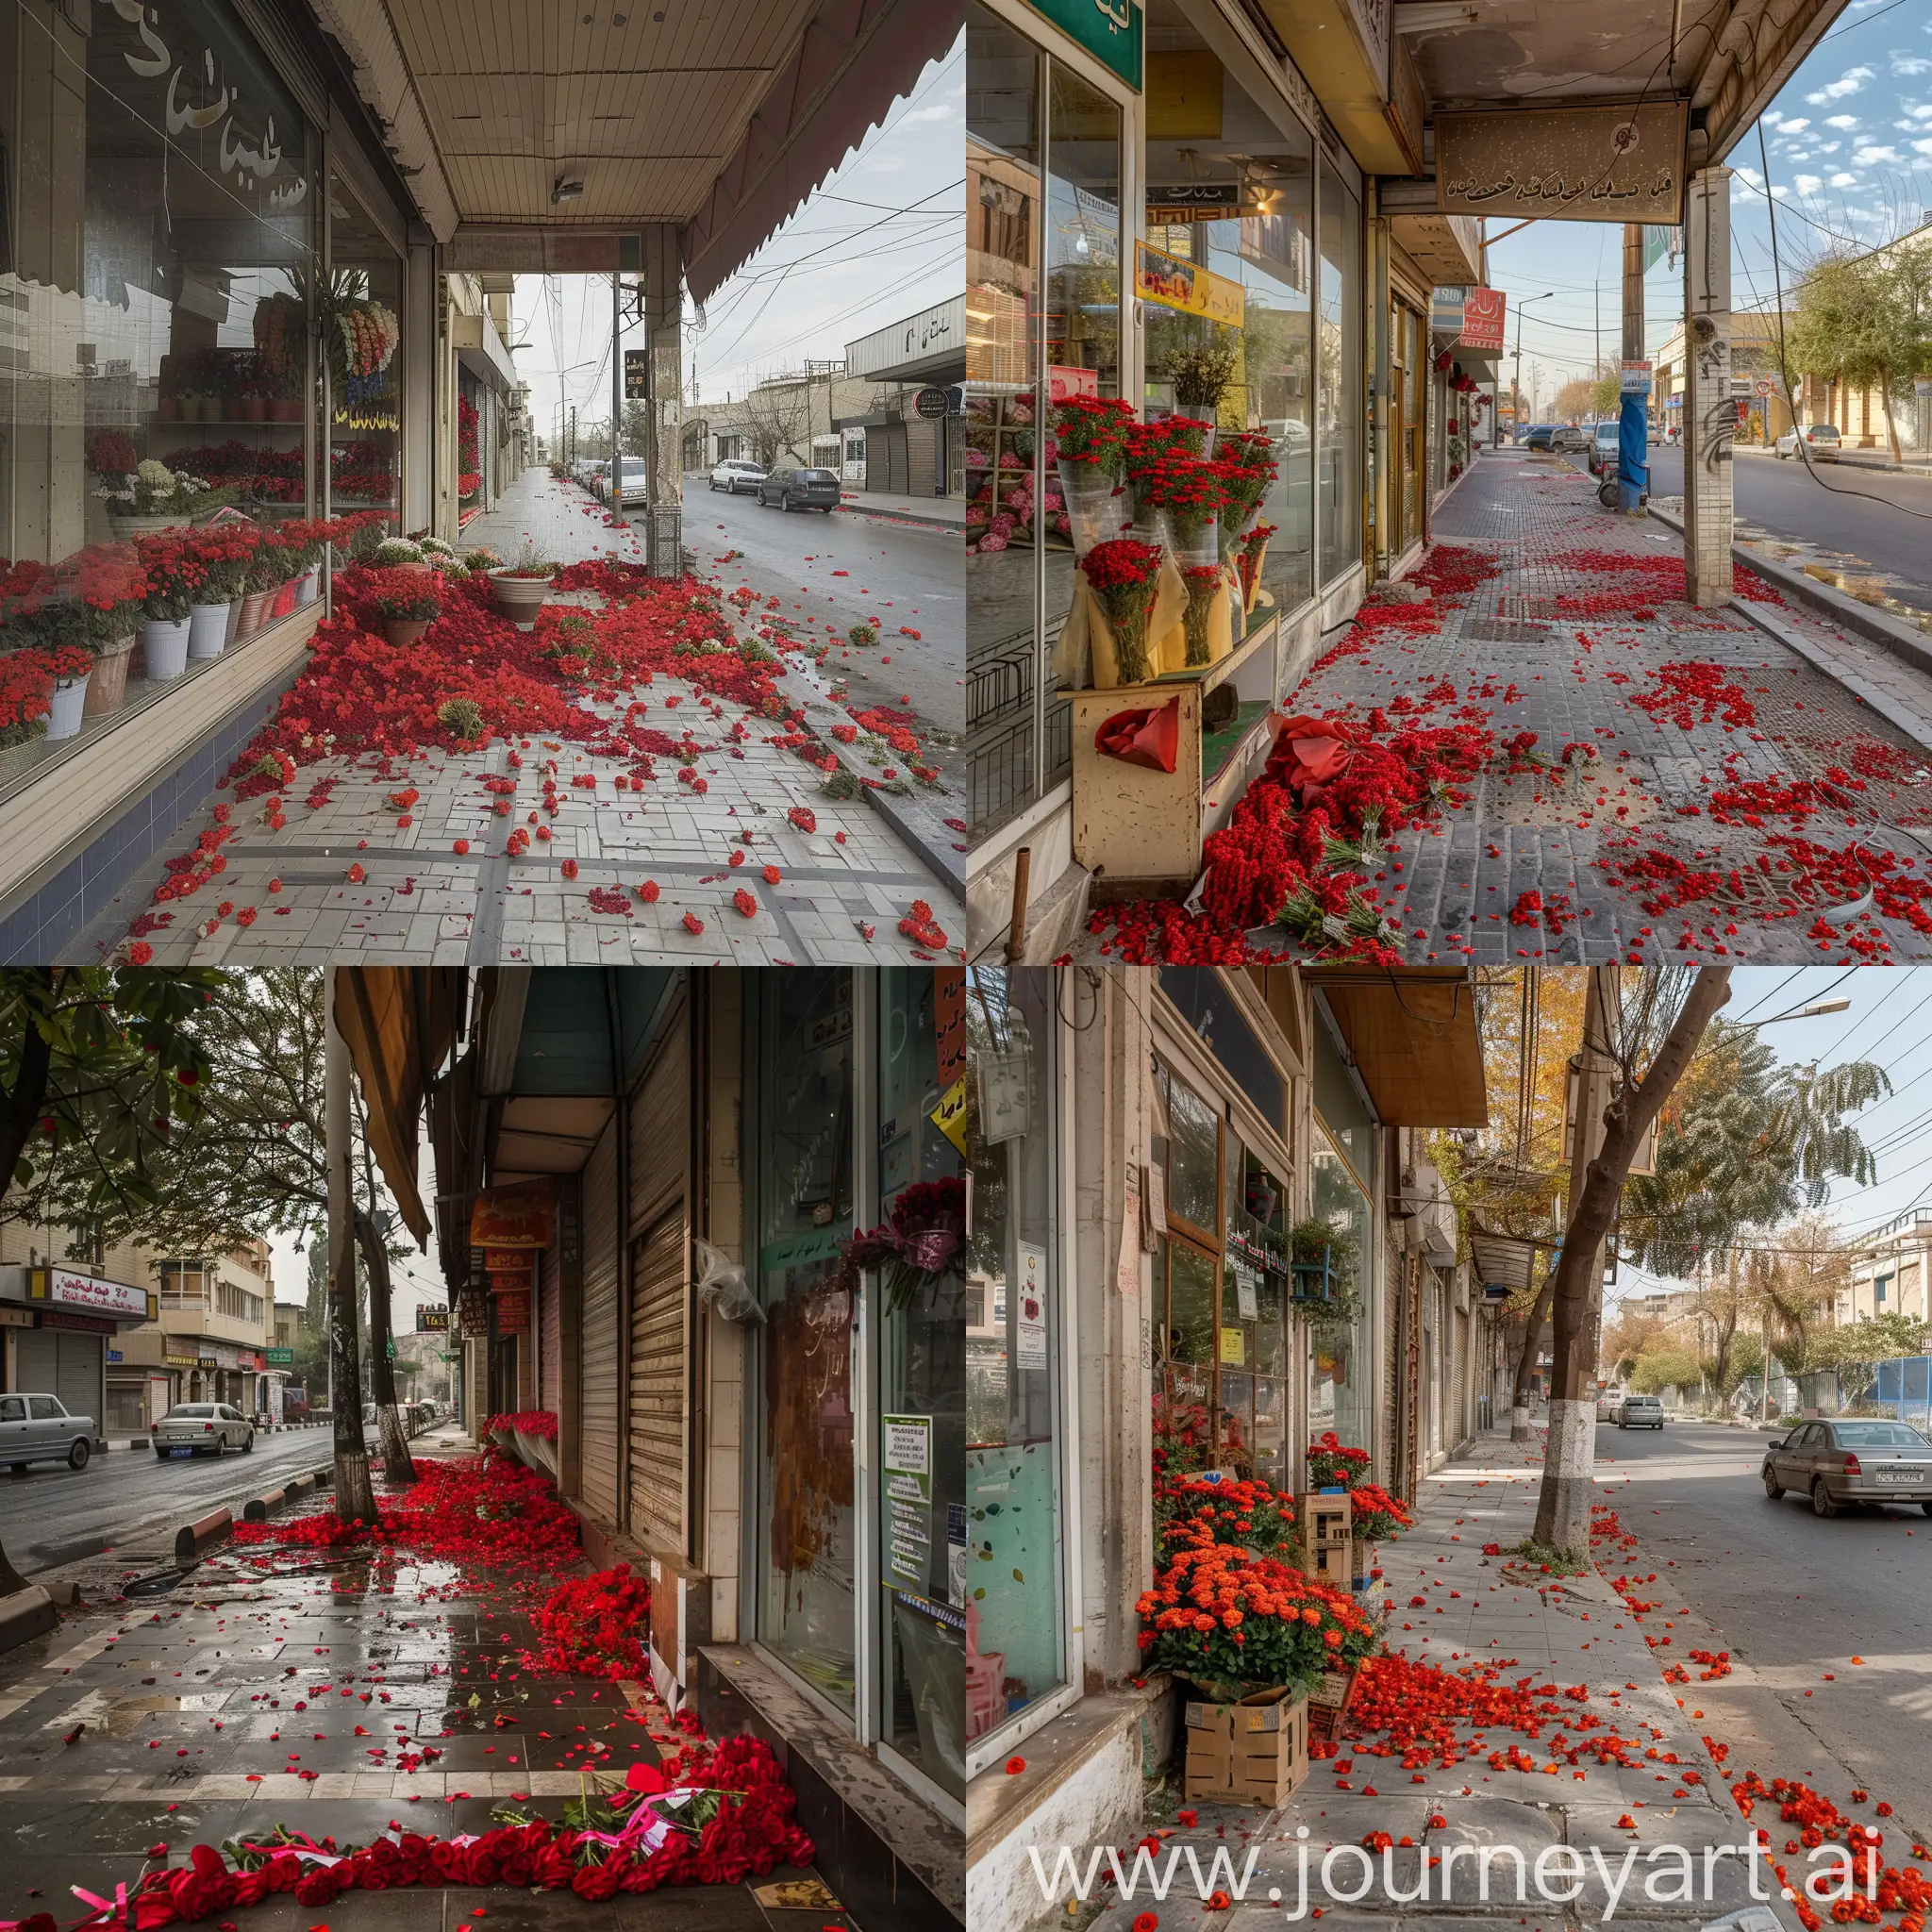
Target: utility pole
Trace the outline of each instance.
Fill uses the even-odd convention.
[[[1775,1412],[1772,1396],[1771,1308],[1768,1295],[1760,1310],[1760,1333],[1762,1362],[1761,1379],[1760,1420],[1768,1424],[1774,1419]]]
[[[351,1131],[351,1057],[334,1017],[341,968],[327,970],[325,1077],[325,1146],[327,1174],[330,1386],[337,1515],[343,1521],[373,1523],[377,1520],[363,1431],[356,1271],[358,1251],[354,1224]]]
[[[1648,382],[1640,390],[1621,391],[1618,487],[1618,508],[1626,515],[1639,512],[1647,479],[1647,448]],[[1645,356],[1645,326],[1643,225],[1624,225],[1622,355],[1624,365],[1642,362]]]
[[[1619,1065],[1611,1053],[1610,1016],[1618,1001],[1618,967],[1598,967],[1591,970],[1579,1053],[1571,1064],[1575,1075],[1575,1104],[1567,1207],[1572,1209],[1580,1198],[1589,1166],[1601,1149],[1604,1134],[1604,1112],[1610,1100]],[[1599,1243],[1591,1264],[1592,1291],[1588,1298],[1585,1328],[1580,1341],[1578,1372],[1583,1398],[1594,1401],[1602,1323],[1603,1243]],[[1563,1364],[1556,1364],[1557,1376],[1562,1377]]]
[[[609,507],[613,519],[624,523],[621,444],[624,390],[622,342],[622,273],[613,267],[612,282],[611,391],[611,439]]]

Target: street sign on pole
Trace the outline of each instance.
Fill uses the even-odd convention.
[[[1775,385],[1772,377],[1762,376],[1756,381],[1756,391],[1758,396],[1768,398],[1774,393]]]
[[[625,397],[626,401],[642,401],[648,399],[647,381],[647,352],[643,349],[625,349],[624,353],[624,376]]]

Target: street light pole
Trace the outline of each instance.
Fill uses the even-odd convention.
[[[1515,372],[1513,381],[1515,414],[1515,433],[1520,443],[1524,433],[1521,383],[1522,364],[1522,346],[1521,340],[1524,308],[1534,303],[1553,298],[1554,291],[1518,304],[1516,314],[1516,340],[1514,355]]]

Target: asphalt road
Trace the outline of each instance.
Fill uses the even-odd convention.
[[[1708,1707],[1707,1727],[1734,1745],[1727,1773],[1804,1777],[1843,1806],[1853,1786],[1897,1805],[1899,1827],[1932,1828],[1932,1521],[1914,1505],[1818,1520],[1803,1499],[1766,1500],[1757,1472],[1769,1434],[1711,1424],[1667,1424],[1660,1433],[1598,1425],[1596,1479],[1641,1551],[1597,1557],[1607,1574],[1658,1572],[1658,1584],[1638,1592],[1660,1605],[1646,1620],[1646,1632],[1674,1639],[1657,1659],[1684,1661],[1690,1647],[1728,1650],[1737,1674],[1714,1683],[1696,1674],[1679,1691],[1689,1706]]]
[[[98,1554],[133,1531],[166,1520],[185,1523],[225,1504],[240,1513],[241,1503],[288,1477],[329,1464],[333,1441],[328,1427],[310,1427],[258,1437],[253,1452],[231,1451],[225,1457],[158,1461],[149,1450],[127,1450],[125,1437],[109,1438],[115,1446],[77,1473],[61,1464],[34,1464],[26,1474],[0,1476],[0,1542],[16,1567],[27,1574]]]
[[[916,712],[924,728],[946,734],[955,741],[931,745],[947,791],[963,791],[964,673],[964,557],[959,533],[879,522],[841,510],[829,514],[759,508],[752,495],[711,491],[703,479],[686,479],[684,534],[701,573],[729,590],[741,584],[782,601],[774,615],[791,620],[800,641],[837,641],[823,670],[847,682],[847,702],[861,709],[878,704]],[[860,650],[844,641],[850,627],[864,619],[879,625],[877,645]],[[742,555],[722,566],[717,558],[735,549]],[[901,635],[902,626],[921,633],[917,640]]]
[[[1932,476],[1892,474],[1857,464],[1822,464],[1815,481],[1798,460],[1740,453],[1733,461],[1735,513],[1739,522],[1779,540],[1816,550],[1820,562],[1842,560],[1855,573],[1859,562],[1889,578],[1891,594],[1919,608],[1932,610]],[[1652,446],[1652,493],[1661,496],[1681,494],[1683,453],[1679,445]],[[1835,494],[1854,490],[1865,495]]]

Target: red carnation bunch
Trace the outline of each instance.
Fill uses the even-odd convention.
[[[1058,461],[1091,466],[1118,483],[1125,471],[1130,437],[1137,427],[1133,406],[1124,399],[1078,395],[1056,406],[1055,420]]]
[[[1075,565],[1092,591],[1112,633],[1121,682],[1141,683],[1147,678],[1146,630],[1155,601],[1162,554],[1160,547],[1130,538],[1118,538],[1095,545]]]

